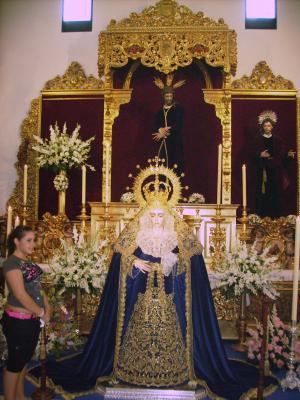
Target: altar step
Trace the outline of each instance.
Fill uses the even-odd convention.
[[[146,388],[126,387],[117,386],[115,387],[105,387],[101,385],[97,385],[97,392],[105,397],[103,399],[118,400],[145,400],[149,399],[154,400],[198,400],[203,399],[207,396],[204,388],[200,387],[196,389],[191,389],[187,387],[183,388],[183,387],[176,389],[150,389]]]

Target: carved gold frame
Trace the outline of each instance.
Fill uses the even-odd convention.
[[[175,0],[160,0],[155,5],[145,8],[140,14],[131,13],[129,17],[118,22],[112,20],[105,31],[100,33],[98,59],[99,76],[104,76],[105,88],[112,89],[114,69],[124,67],[130,60],[134,60],[123,85],[123,89],[129,89],[131,80],[135,71],[140,64],[146,67],[152,67],[161,72],[167,74],[195,62],[204,77],[206,85],[205,94],[205,102],[215,105],[217,117],[221,120],[223,135],[223,177],[224,187],[222,198],[224,204],[231,204],[231,106],[229,93],[231,74],[235,74],[237,63],[237,47],[235,31],[229,29],[227,24],[221,19],[215,21],[207,17],[201,12],[194,13],[188,7],[181,5]],[[214,90],[203,59],[209,65],[215,67],[222,67],[224,72],[223,83],[224,89]],[[111,145],[111,132],[107,133],[105,142],[108,156]],[[111,179],[110,175],[102,177],[104,182]],[[119,110],[117,103],[115,109],[118,114]],[[105,162],[106,167],[111,165]]]
[[[231,84],[231,88],[230,92],[231,96],[247,96],[247,98],[262,96],[264,98],[283,99],[297,102],[296,126],[297,128],[296,134],[297,152],[297,168],[298,172],[297,191],[297,212],[299,215],[300,205],[299,195],[300,191],[300,183],[299,179],[300,169],[300,157],[299,153],[300,149],[300,101],[297,97],[297,91],[291,81],[279,75],[276,76],[272,71],[269,65],[264,61],[260,61],[255,66],[249,76],[244,75],[240,79],[234,80]]]
[[[132,12],[129,17],[118,22],[112,20],[105,31],[101,32],[99,36],[99,47],[98,60],[99,76],[105,75],[106,84],[111,85],[111,68],[121,68],[128,63],[129,59],[135,60],[139,59],[142,65],[153,68],[166,74],[174,71],[180,67],[185,67],[191,64],[194,59],[205,59],[206,63],[214,67],[222,67],[226,74],[234,74],[237,66],[237,56],[236,33],[228,28],[222,18],[216,21],[204,16],[202,12],[193,13],[188,7],[181,5],[175,0],[160,0],[154,5],[146,8],[139,14]]]

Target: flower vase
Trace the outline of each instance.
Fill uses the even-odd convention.
[[[65,210],[66,196],[66,191],[59,191],[59,197],[58,210],[58,214],[60,215],[65,214]]]
[[[62,170],[60,170],[59,174],[57,174],[54,180],[54,184],[55,188],[59,193],[58,200],[58,214],[60,215],[64,215],[65,213],[66,199],[66,191],[68,187],[68,178],[66,174],[66,171]]]

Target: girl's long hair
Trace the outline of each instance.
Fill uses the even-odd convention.
[[[16,246],[14,240],[15,239],[21,240],[26,234],[27,232],[31,232],[33,231],[31,227],[27,226],[20,226],[21,225],[18,226],[12,230],[7,239],[8,256],[9,255],[11,255],[16,250]]]

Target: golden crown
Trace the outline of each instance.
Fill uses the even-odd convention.
[[[147,183],[142,187],[142,191],[145,199],[148,204],[156,202],[160,203],[164,203],[166,204],[168,202],[169,196],[172,191],[172,187],[169,183],[168,181],[163,181],[159,179],[158,173],[155,177],[154,181],[151,181]]]
[[[140,169],[140,165],[136,167],[141,170],[134,180],[133,191],[136,202],[142,207],[149,205],[166,205],[173,207],[176,205],[181,197],[181,191],[182,189],[179,176],[171,169],[163,165],[163,160],[156,157],[147,161],[151,164],[146,169]],[[131,173],[128,177],[132,177]],[[184,177],[184,174],[180,175]]]

